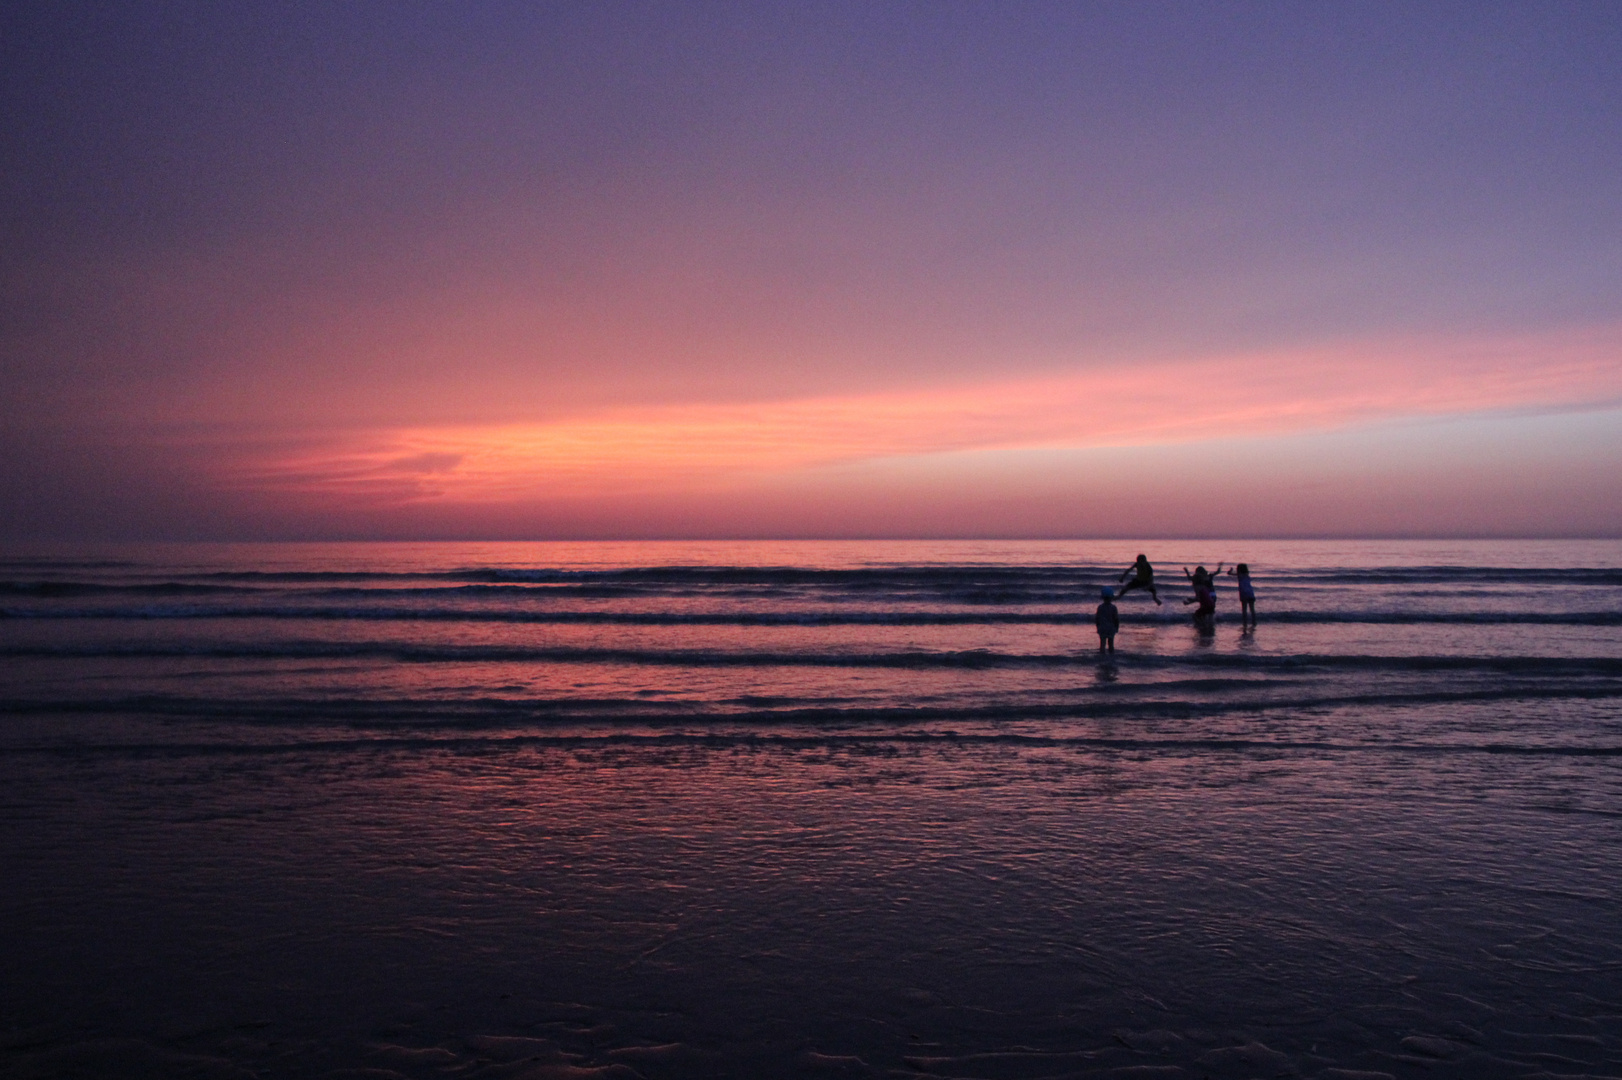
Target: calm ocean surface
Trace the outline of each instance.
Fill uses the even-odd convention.
[[[0,934],[0,1075],[202,1077],[778,1077],[1126,1078],[1622,1076],[1622,542],[1098,542],[166,545],[0,552]],[[1250,563],[1260,625],[1243,631],[1231,578],[1222,578],[1214,633],[1193,627],[1182,566]],[[1130,594],[1114,662],[1099,660],[1092,608],[1139,550],[1155,563],[1164,606]]]

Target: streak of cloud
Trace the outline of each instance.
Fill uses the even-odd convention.
[[[216,481],[228,487],[322,500],[482,502],[714,489],[742,478],[886,458],[986,450],[1154,445],[1332,430],[1400,417],[1435,417],[1506,409],[1536,411],[1622,402],[1622,328],[1608,327],[1580,333],[1516,339],[1402,340],[1142,364],[1055,378],[1013,380],[908,392],[737,404],[685,404],[613,410],[538,424],[368,430],[338,434],[291,452],[229,456]]]

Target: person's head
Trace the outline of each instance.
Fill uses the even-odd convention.
[[[1236,573],[1240,576],[1249,576],[1249,568],[1247,563],[1239,563],[1236,568]]]
[[[1143,553],[1139,553],[1136,558],[1136,563],[1142,564],[1147,563],[1147,556]]]
[[[1101,598],[1104,602],[1108,602],[1112,601],[1115,595],[1115,591],[1112,587],[1106,586],[1101,588],[1100,594]]]

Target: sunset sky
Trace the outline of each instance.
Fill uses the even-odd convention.
[[[742,536],[1622,535],[1622,3],[571,3],[9,3],[0,15],[0,536],[15,538],[521,538]]]

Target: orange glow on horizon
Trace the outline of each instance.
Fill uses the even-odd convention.
[[[971,450],[1152,445],[1295,434],[1400,417],[1437,416],[1497,410],[1585,407],[1622,400],[1622,327],[1578,335],[1497,340],[1419,340],[1139,364],[1072,375],[893,393],[742,404],[682,404],[615,410],[542,424],[377,429],[323,436],[309,450],[280,453],[228,452],[220,478],[227,488],[390,505],[418,502],[507,503],[537,499],[721,490],[745,478],[878,459]]]

